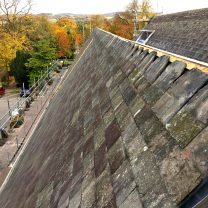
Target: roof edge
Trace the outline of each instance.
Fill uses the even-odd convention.
[[[177,60],[186,63],[187,67],[186,68],[190,70],[196,68],[205,73],[208,73],[208,63],[200,61],[177,54],[163,50],[147,45],[139,43],[136,42],[119,36],[112,33],[99,28],[96,28],[104,32],[111,34],[111,35],[127,42],[130,42],[138,46],[142,47],[150,52],[154,51],[156,52],[158,57],[165,55],[170,57],[170,62],[173,62]]]

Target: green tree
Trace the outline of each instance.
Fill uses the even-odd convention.
[[[11,72],[14,77],[17,84],[17,86],[21,87],[23,83],[24,83],[27,88],[29,85],[29,73],[28,69],[25,65],[28,61],[29,57],[30,59],[30,54],[28,52],[24,51],[17,51],[16,53],[16,57],[12,60],[10,64]]]
[[[30,81],[32,81],[36,78],[40,77],[41,73],[44,73],[47,68],[56,57],[56,45],[54,40],[48,39],[44,39],[38,41],[34,44],[32,53],[31,54],[31,58],[29,58],[28,62],[26,65],[29,69],[29,73]]]

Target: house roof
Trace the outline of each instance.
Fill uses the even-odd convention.
[[[112,208],[116,207],[123,208],[147,208],[176,207],[200,182],[207,174],[208,130],[208,74],[204,73],[197,69],[187,70],[186,65],[182,61],[169,62],[169,56],[157,57],[155,50],[150,52],[132,42],[103,31],[96,29],[71,68],[61,88],[51,102],[49,106],[9,179],[0,195],[0,207],[5,208],[39,207],[88,208],[99,207]]]
[[[146,44],[164,50],[194,59],[208,63],[208,38],[207,34],[208,28],[208,8],[200,9],[171,14],[158,16],[152,19],[145,29],[154,30],[156,31],[154,33]]]

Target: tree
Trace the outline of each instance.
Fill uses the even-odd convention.
[[[24,82],[25,87],[28,87],[29,85],[29,71],[25,64],[27,63],[29,58],[30,58],[30,54],[28,52],[21,50],[16,52],[16,57],[11,61],[10,65],[11,71],[14,77],[17,84],[17,86],[21,87],[23,84]]]
[[[65,31],[61,31],[57,33],[56,36],[58,44],[58,56],[59,58],[63,58],[66,57],[69,50],[71,48],[69,43],[69,39],[66,32]]]
[[[134,32],[138,32],[139,28],[141,30],[147,23],[150,18],[155,15],[153,11],[149,0],[143,0],[141,6],[138,2],[138,0],[132,0],[132,1],[127,7],[126,11],[122,13],[117,13],[114,17],[111,24],[110,31],[113,33],[128,39],[133,39],[133,36]],[[138,24],[136,20],[136,19],[138,19]]]
[[[56,39],[58,47],[58,56],[59,58],[63,58],[66,57],[68,52],[71,47],[69,41],[69,37],[67,33],[63,28],[56,24],[56,25],[53,26]]]
[[[76,49],[79,45],[79,44],[77,41],[77,33],[78,35],[80,31],[79,30],[78,23],[73,20],[74,19],[64,17],[59,19],[54,27],[55,29],[55,33],[58,44],[59,52],[58,52],[60,59],[62,56],[62,58],[67,56],[68,58],[72,58]],[[60,32],[57,32],[58,31]]]
[[[27,37],[23,36],[23,37],[18,39],[18,40],[13,38],[7,33],[1,33],[0,36],[1,39],[0,44],[0,67],[6,71],[8,71],[10,70],[9,65],[12,59],[13,60],[15,58],[17,49],[18,50],[21,50],[23,47],[23,43],[25,42],[25,38]]]
[[[133,17],[136,11],[138,14],[139,10],[139,6],[140,8],[138,1],[139,0],[132,0],[132,3],[131,1],[127,7],[127,11],[129,11],[132,15]]]
[[[29,58],[28,62],[26,65],[29,69],[29,75],[31,83],[35,78],[41,77],[40,76],[42,72],[44,73],[47,68],[56,57],[56,46],[54,40],[50,39],[45,39],[37,41],[35,44],[34,44],[32,53],[31,54],[31,58]]]
[[[75,36],[75,43],[79,48],[83,42],[82,35],[79,33],[78,32]]]
[[[141,4],[138,3],[138,0],[132,0],[132,2],[127,6],[127,10],[131,15],[133,20],[133,17],[134,19],[136,14],[139,21],[139,29],[142,29],[146,24],[151,17],[155,16],[155,12],[154,14],[150,1],[151,0],[143,0]]]
[[[33,43],[43,39],[46,38],[53,38],[54,36],[54,30],[52,25],[48,20],[46,17],[42,16],[37,16],[39,17],[33,17],[32,22],[31,20],[32,28],[34,28],[26,32],[28,38],[32,44],[33,46]]]
[[[3,31],[9,34],[14,37],[14,36],[18,36],[21,33],[25,31],[25,19],[28,15],[32,7],[32,3],[31,0],[26,0],[26,2],[24,2],[20,0],[1,0],[0,3],[0,11],[2,15],[1,16],[1,22],[2,22],[1,26],[3,30]]]
[[[152,6],[149,0],[143,0],[141,5],[139,7],[139,20],[140,20],[139,24],[139,28],[141,28],[141,29],[145,27],[150,18],[151,18],[156,15],[153,10]]]
[[[22,50],[27,44],[27,40],[26,33],[30,24],[30,15],[28,15],[30,11],[31,7],[31,0],[26,0],[25,5],[22,0],[1,0],[0,3],[0,19],[1,23],[0,28],[0,66],[3,70],[8,71],[10,70],[9,66],[11,61],[15,58],[17,49],[18,50]]]
[[[110,31],[111,32],[122,37],[129,39],[133,39],[133,24],[132,17],[130,13],[126,11],[126,12],[116,14],[113,19],[112,22],[111,26]]]
[[[98,27],[104,30],[109,30],[110,23],[108,22],[107,18],[101,15],[92,15],[90,18],[91,23],[91,27],[93,28]]]

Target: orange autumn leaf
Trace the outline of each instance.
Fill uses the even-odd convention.
[[[70,48],[70,45],[68,36],[66,32],[65,31],[61,31],[57,33],[56,36],[58,44],[58,49],[59,47],[58,53],[59,57],[65,57],[67,53]]]

